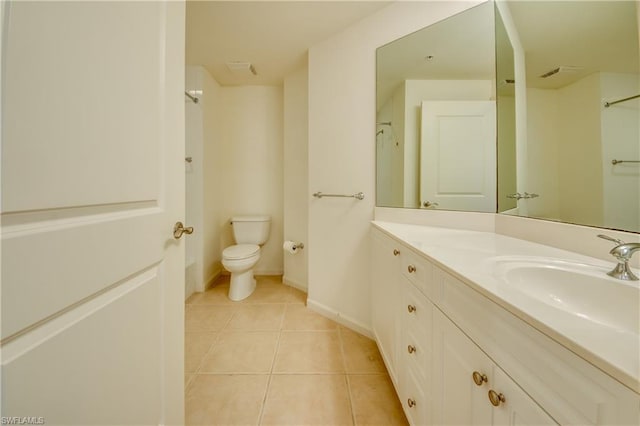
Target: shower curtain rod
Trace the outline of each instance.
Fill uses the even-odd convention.
[[[605,102],[604,106],[608,108],[609,107],[613,105],[640,97],[640,93],[639,95],[637,95],[629,97],[615,101],[611,102]]]
[[[186,91],[185,90],[185,95],[195,103],[198,103],[199,101],[199,99],[198,98],[193,96],[189,93]]]

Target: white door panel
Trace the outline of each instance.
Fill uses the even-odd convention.
[[[50,220],[48,224],[20,231],[21,226],[10,227],[3,222],[3,276],[8,279],[2,289],[3,296],[2,317],[2,339],[7,338],[36,323],[69,307],[79,301],[96,294],[130,276],[162,261],[164,254],[163,243],[169,232],[154,235],[153,229],[160,229],[162,212],[156,208],[137,211],[106,214],[87,222],[78,220],[61,224]],[[64,282],[64,292],[56,283]],[[21,285],[9,285],[18,281]]]
[[[92,424],[90,419],[100,419],[101,424],[160,424],[162,419],[157,408],[161,406],[161,385],[159,373],[162,369],[161,358],[162,350],[159,323],[161,312],[159,305],[162,296],[157,267],[136,277],[113,292],[59,317],[43,326],[45,332],[35,332],[3,348],[3,380],[12,386],[5,392],[3,404],[7,415],[20,414],[42,417],[48,422],[54,418],[56,424]]]
[[[184,218],[184,3],[178,2],[44,2],[9,2],[3,27],[2,78],[2,416],[42,416],[47,424],[177,424],[183,423],[183,358],[184,242],[173,240],[172,224]]]
[[[162,137],[163,97],[159,90],[164,84],[163,46],[158,45],[158,36],[163,37],[165,21],[163,7],[142,2],[122,2],[116,7],[108,2],[77,2],[71,6],[57,2],[15,2],[10,5],[7,44],[4,52],[5,70],[3,131],[6,138],[19,137],[22,143],[9,143],[3,146],[2,179],[21,183],[3,188],[2,199],[4,212],[39,210],[46,208],[74,207],[159,199],[158,179],[161,159],[157,141]],[[121,180],[113,178],[114,172],[135,178],[123,185]]]
[[[442,209],[496,212],[496,194],[495,101],[423,101],[422,106],[421,152],[421,206],[427,202]]]

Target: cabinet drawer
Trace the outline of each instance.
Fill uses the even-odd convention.
[[[400,307],[403,312],[405,329],[418,333],[426,339],[431,340],[432,308],[433,305],[414,287],[410,284],[408,280],[404,279],[403,287],[404,293],[403,302]]]
[[[402,343],[398,349],[402,355],[401,359],[404,361],[406,368],[408,368],[415,372],[415,375],[421,379],[425,383],[429,382],[430,378],[429,371],[431,356],[431,349],[430,341],[425,339],[421,334],[412,332],[412,330],[408,330],[404,335],[404,338]]]
[[[425,295],[430,298],[432,298],[433,267],[429,262],[406,248],[401,252],[401,268],[403,275]]]
[[[421,380],[414,373],[411,369],[406,369],[403,376],[402,387],[404,393],[401,398],[403,409],[410,424],[416,426],[421,426],[429,424],[427,417],[429,410],[429,397],[425,392],[424,388],[421,384]]]

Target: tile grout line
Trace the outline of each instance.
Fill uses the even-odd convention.
[[[205,330],[205,332],[215,333],[216,337],[205,353],[201,358],[196,369],[192,375],[193,377],[188,381],[187,386],[194,382],[198,375],[203,375],[201,369],[207,356],[211,353],[214,348],[219,342],[222,334],[229,324],[233,318],[237,313],[237,307],[231,306],[233,308],[233,312],[225,322],[223,326],[218,330]],[[218,307],[224,306],[230,306],[226,304],[202,304],[199,306],[210,306],[214,309]],[[187,332],[185,329],[185,336]],[[185,392],[187,388],[185,385]],[[210,287],[214,288],[215,286]],[[207,292],[205,291],[203,294]]]
[[[202,375],[201,371],[200,371],[205,359],[216,345],[219,341],[221,332],[219,331],[205,331],[211,333],[215,333],[215,338],[207,350],[203,355],[200,360],[197,367],[193,373],[191,373],[192,376],[185,387],[185,392],[188,386],[194,381],[198,375]]]
[[[257,424],[262,425],[267,398],[270,389],[277,356],[279,351],[281,338],[284,324],[284,319],[286,315],[289,304],[285,299],[285,305],[283,313],[281,318],[279,327],[278,332],[278,336],[272,360],[271,367],[269,371],[269,375],[265,392],[262,402]]]
[[[342,357],[343,364],[345,381],[347,386],[347,390],[349,398],[349,405],[351,416],[352,425],[356,425],[356,419],[354,410],[354,406],[352,393],[350,380],[349,377],[349,373],[347,368],[347,364],[345,352],[343,335],[341,327],[338,327],[338,332],[340,344],[340,349]]]

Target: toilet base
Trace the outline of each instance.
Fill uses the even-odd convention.
[[[230,285],[228,296],[231,301],[240,301],[250,296],[254,291],[256,287],[256,281],[253,275],[253,269],[250,269],[244,272],[231,272]]]

